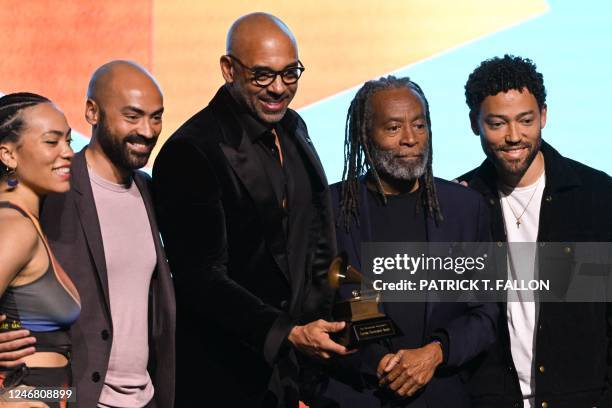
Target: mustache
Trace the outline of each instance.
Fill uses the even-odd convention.
[[[139,135],[129,135],[124,139],[124,143],[128,143],[128,142],[132,143],[143,144],[147,146],[152,146],[156,145],[157,137],[153,138],[147,138],[143,136]]]
[[[412,158],[420,158],[424,157],[424,155],[423,153],[419,153],[417,154],[394,154],[393,157],[397,159]]]
[[[285,90],[284,92],[280,93],[276,93],[268,91],[265,95],[260,96],[259,99],[265,102],[278,102],[283,100],[289,98],[290,94]]]
[[[261,101],[268,103],[275,103],[280,102],[288,98],[287,97],[287,96],[282,95],[284,96],[274,97],[270,97],[260,98]]]
[[[532,143],[523,142],[521,143],[510,145],[505,144],[503,145],[495,147],[495,151],[505,151],[503,152],[524,148],[528,148],[526,149],[532,148]]]

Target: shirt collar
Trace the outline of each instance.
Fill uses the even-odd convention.
[[[229,90],[228,86],[227,91],[229,96],[228,100],[231,110],[233,110],[236,116],[242,125],[247,135],[252,142],[257,142],[262,137],[278,125],[275,126],[263,123],[254,116],[244,104],[237,101]]]

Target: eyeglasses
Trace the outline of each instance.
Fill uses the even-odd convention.
[[[233,55],[227,53],[227,57],[237,62],[241,66],[250,72],[252,76],[252,80],[260,87],[266,87],[273,83],[278,75],[280,75],[282,80],[285,85],[290,85],[296,83],[301,76],[305,68],[299,60],[297,61],[299,65],[286,68],[280,71],[276,71],[265,68],[253,68],[246,65]]]

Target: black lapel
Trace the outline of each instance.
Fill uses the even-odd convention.
[[[537,241],[549,241],[551,232],[556,224],[555,220],[554,207],[557,202],[557,197],[555,197],[559,192],[572,189],[581,185],[581,181],[579,177],[571,168],[565,165],[563,156],[547,143],[543,140],[541,146],[541,151],[544,157],[545,169],[545,185],[542,197],[539,221]]]
[[[540,149],[544,156],[546,180],[545,193],[555,193],[561,190],[568,189],[579,186],[583,183],[580,178],[572,168],[567,166],[564,161],[564,157],[550,145],[543,140]]]
[[[294,134],[297,146],[305,155],[308,161],[307,166],[311,166],[315,170],[319,184],[318,186],[313,186],[316,191],[321,191],[325,189],[328,184],[326,176],[318,155],[304,125],[300,124],[297,114],[292,111],[288,111],[286,115],[287,121],[283,120],[282,124],[288,128],[288,135]]]
[[[253,200],[258,213],[262,216],[265,236],[271,251],[279,267],[289,280],[289,269],[286,254],[286,241],[282,225],[282,214],[275,194],[257,154],[248,137],[245,134],[238,149],[223,144],[220,146],[230,165],[246,189]]]
[[[264,234],[270,250],[278,266],[287,279],[290,280],[288,260],[286,253],[286,238],[282,226],[282,212],[272,186],[268,179],[253,145],[247,134],[241,126],[235,114],[231,111],[228,92],[223,86],[213,99],[210,104],[224,137],[225,143],[220,143],[220,147],[234,172],[240,180],[255,204],[256,209],[261,216],[263,221]]]
[[[97,211],[95,204],[85,157],[86,147],[74,156],[71,172],[72,171],[71,187],[77,194],[74,195],[75,199],[76,211],[79,218],[96,271],[103,291],[106,304],[106,311],[110,317],[110,308],[107,269],[105,259],[105,255]]]

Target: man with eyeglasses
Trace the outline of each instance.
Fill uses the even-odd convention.
[[[347,354],[347,349],[331,340],[329,334],[341,330],[345,324],[322,321],[333,295],[327,285],[326,274],[335,246],[327,180],[302,119],[288,107],[296,92],[304,68],[298,58],[296,41],[286,25],[276,17],[261,12],[240,17],[228,31],[226,54],[219,60],[225,82],[208,106],[179,128],[161,150],[154,167],[154,183],[160,226],[175,279],[177,302],[177,406],[201,406],[297,407],[300,393],[297,383],[300,361],[308,356],[326,359],[333,354]],[[191,374],[200,371],[202,376]]]

